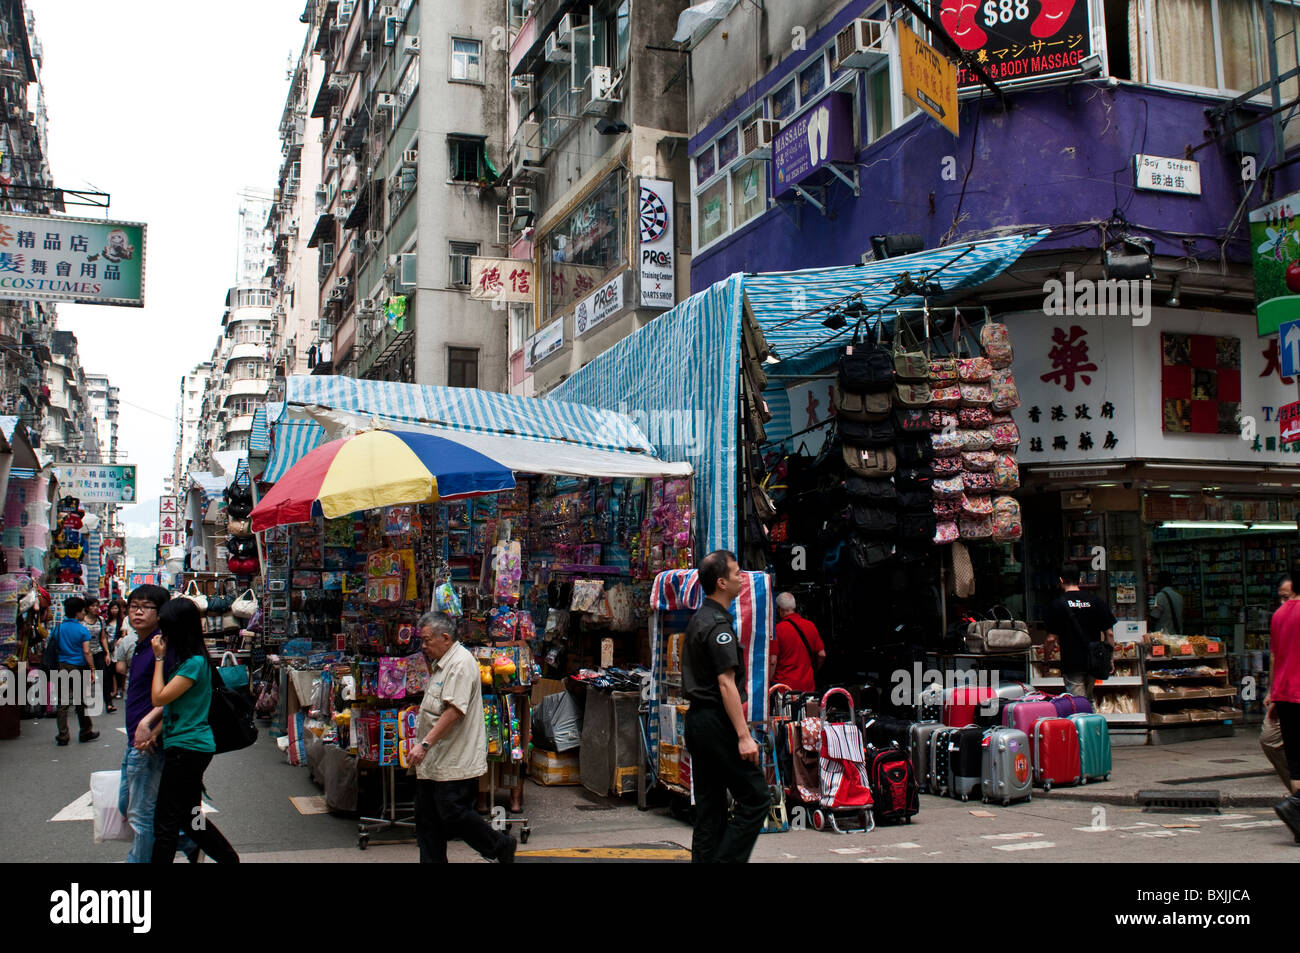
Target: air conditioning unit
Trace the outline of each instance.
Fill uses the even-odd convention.
[[[590,98],[583,108],[584,115],[606,116],[612,111],[612,107],[620,101],[616,90],[622,77],[610,67],[593,66],[589,75],[589,86]]]
[[[373,229],[365,231],[365,239],[369,244],[377,246],[383,242],[384,233],[380,230]]]
[[[352,238],[349,243],[349,250],[354,255],[360,256],[364,251],[364,244],[362,240],[358,238]]]
[[[363,41],[357,53],[357,63],[358,71],[364,70],[370,63],[372,56],[372,47],[370,41]]]
[[[508,207],[512,218],[522,213],[533,211],[533,191],[525,188],[516,187],[511,190]]]
[[[362,298],[358,304],[358,313],[371,313],[377,311],[376,299],[372,298]]]
[[[401,52],[403,56],[418,56],[420,52],[420,37],[417,35],[413,36],[405,36],[403,40]]]
[[[534,80],[531,74],[510,77],[510,90],[512,94],[519,96],[530,95],[534,87]]]
[[[528,121],[520,123],[513,141],[516,164],[528,165],[541,164],[541,150],[538,144],[540,136],[540,123]]]
[[[401,163],[403,167],[413,167],[417,166],[418,160],[418,149],[407,149],[402,152]]]
[[[861,18],[855,20],[837,34],[833,61],[834,69],[849,68],[868,68],[888,59],[888,54],[885,48],[885,39],[888,25],[886,21]]]
[[[326,158],[325,167],[327,171],[337,170],[339,167],[339,160],[337,156],[332,155]]]
[[[556,34],[552,33],[546,39],[544,49],[544,57],[547,62],[570,62],[572,58],[570,51],[557,42]]]
[[[345,130],[349,130],[355,127],[356,122],[356,118],[354,115],[350,115],[342,119],[342,128]]]
[[[571,13],[563,16],[558,25],[555,33],[558,43],[562,46],[567,47],[571,46],[573,29],[582,25],[582,18]]]
[[[397,7],[392,4],[380,4],[376,14],[380,19],[395,18],[397,15]]]
[[[396,110],[397,106],[397,95],[390,93],[379,93],[377,96],[376,109],[385,109]]]
[[[336,289],[344,289],[350,286],[350,278],[346,276],[341,276],[336,281]]]
[[[771,119],[757,119],[742,130],[743,150],[745,155],[766,158],[770,157],[772,141],[780,130],[780,121]]]
[[[319,319],[314,319],[310,321],[309,328],[312,331],[319,331],[321,323]]]
[[[326,186],[319,186],[315,192],[315,200],[316,210],[318,214],[328,206],[329,200],[329,193]]]
[[[401,287],[415,287],[417,283],[417,255],[413,253],[400,254],[397,272],[397,284]]]
[[[336,16],[336,24],[340,27],[345,27],[350,23],[355,7],[355,0],[342,0],[339,5]]]

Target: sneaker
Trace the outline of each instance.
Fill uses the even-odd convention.
[[[514,863],[518,843],[517,839],[512,835],[506,834],[508,842],[498,855],[497,859],[499,863]]]
[[[82,733],[79,737],[79,742],[84,743],[94,741],[100,737],[99,731],[93,731]]]
[[[59,746],[66,746],[69,744],[70,738],[66,736],[56,736],[56,744]]]
[[[1295,836],[1297,842],[1300,843],[1300,795],[1294,795],[1276,805],[1274,809],[1278,816],[1287,826]]]

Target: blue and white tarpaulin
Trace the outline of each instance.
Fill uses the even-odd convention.
[[[868,310],[920,308],[925,302],[920,296],[895,297],[894,290],[904,272],[916,283],[937,282],[946,294],[968,290],[997,276],[1047,233],[1043,232],[951,246],[861,265],[764,274],[734,275],[691,297],[608,349],[559,385],[549,396],[632,414],[665,459],[689,461],[695,471],[696,534],[701,554],[716,549],[736,550],[738,543],[737,467],[738,375],[743,308],[748,306],[779,362],[772,370],[784,376],[818,373],[850,339],[852,328],[838,334],[824,327],[825,312],[806,314],[858,293]],[[787,402],[775,407],[769,437],[789,434],[791,411]],[[879,320],[892,321],[889,310]]]

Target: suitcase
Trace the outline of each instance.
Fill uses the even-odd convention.
[[[1077,730],[1072,720],[1045,716],[1034,724],[1033,743],[1034,783],[1049,792],[1053,785],[1067,785],[1079,783],[1081,765]]]
[[[1033,771],[1029,739],[1023,732],[1013,728],[996,727],[986,731],[983,742],[982,775],[982,795],[985,802],[1000,802],[1004,807],[1015,801],[1032,799]]]
[[[932,762],[930,754],[931,750],[931,739],[935,733],[944,727],[937,722],[916,723],[911,728],[910,751],[914,778],[918,789],[931,794],[931,780]]]
[[[930,735],[929,778],[929,790],[932,795],[946,796],[949,784],[948,773],[950,736],[956,729],[946,726],[942,726]]]
[[[1112,769],[1111,745],[1107,721],[1103,715],[1090,713],[1081,713],[1070,716],[1069,720],[1075,725],[1078,737],[1081,763],[1080,768],[1080,783],[1086,783],[1090,780],[1109,780]]]
[[[901,748],[906,749],[910,744],[913,721],[867,712],[858,714],[858,723],[865,743],[882,750],[895,743]]]
[[[991,687],[962,687],[945,690],[942,717],[943,724],[954,726],[977,725],[990,728],[996,721],[997,713],[997,693]]]
[[[1070,715],[1092,713],[1093,709],[1091,702],[1085,697],[1064,693],[1050,699],[1057,712],[1057,717],[1069,719]]]
[[[948,776],[947,791],[948,796],[965,801],[982,788],[982,744],[985,730],[975,725],[951,729],[949,735],[947,772]]]
[[[910,823],[911,817],[919,811],[918,790],[907,751],[899,746],[893,745],[882,750],[867,748],[868,781],[873,801],[873,816],[877,824],[891,824]]]
[[[940,722],[942,718],[943,700],[943,689],[936,683],[932,683],[919,693],[918,698],[916,718],[917,722]]]
[[[1056,709],[1051,701],[1021,701],[1010,703],[1004,707],[1002,721],[1003,727],[1014,727],[1024,732],[1027,737],[1033,738],[1035,722],[1040,718],[1057,718]]]

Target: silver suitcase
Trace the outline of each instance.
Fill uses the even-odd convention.
[[[1032,762],[1032,751],[1029,740],[1024,732],[1014,728],[995,727],[985,733],[982,756],[982,778],[983,800],[987,802],[1000,802],[1004,807],[1014,801],[1031,799],[1033,779]]]

